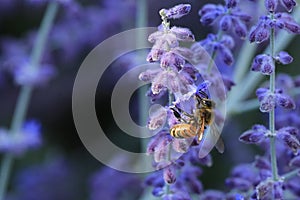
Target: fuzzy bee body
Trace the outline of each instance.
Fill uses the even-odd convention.
[[[177,124],[173,126],[170,132],[171,136],[177,138],[186,138],[195,137],[196,135],[197,127],[190,124],[187,124],[183,123],[181,124]]]
[[[175,138],[186,138],[197,137],[198,144],[202,140],[204,133],[205,129],[210,125],[210,134],[212,134],[214,138],[219,138],[216,144],[216,147],[221,154],[224,150],[224,144],[222,140],[219,136],[220,134],[214,122],[214,113],[215,103],[213,100],[209,99],[206,93],[202,92],[201,94],[204,98],[196,94],[195,96],[196,104],[195,108],[192,114],[186,112],[175,106],[175,108],[171,108],[175,116],[181,123],[174,125],[170,130],[170,135]],[[183,115],[189,119],[187,120],[183,119],[182,116]]]

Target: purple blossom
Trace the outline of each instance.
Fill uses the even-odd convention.
[[[174,166],[172,165],[170,165],[166,167],[163,170],[163,175],[164,179],[167,184],[174,184],[176,180],[176,171]]]
[[[290,160],[289,165],[291,166],[300,167],[300,156],[299,155]]]
[[[167,118],[167,110],[165,108],[161,107],[156,108],[151,110],[150,111],[149,115],[148,128],[151,130],[155,130],[162,127],[165,123]]]
[[[160,11],[160,13],[163,12],[165,16],[169,19],[177,19],[182,17],[186,15],[190,12],[191,8],[191,5],[189,4],[180,4],[178,5],[177,5],[169,9],[162,9],[162,11]]]
[[[41,133],[41,126],[38,122],[34,121],[29,121],[24,124],[24,125],[20,132],[14,133],[11,132],[7,130],[3,129],[0,130],[0,151],[3,152],[8,152],[17,155],[21,155],[23,154],[30,149],[35,149],[41,146],[42,142]]]
[[[296,5],[297,4],[295,0],[280,0],[281,3],[285,8],[288,12],[291,12]]]
[[[239,138],[239,140],[245,143],[252,144],[257,144],[261,142],[266,136],[268,132],[268,130],[262,125],[254,125],[251,129],[243,133]]]
[[[277,8],[278,2],[278,0],[265,0],[264,3],[265,1],[265,5],[266,9],[270,12],[274,12]]]
[[[174,26],[169,30],[174,34],[175,34],[177,39],[180,41],[191,42],[195,40],[193,33],[187,28],[183,28]]]
[[[280,51],[276,57],[275,59],[282,64],[285,65],[289,64],[293,62],[293,57],[288,54],[288,53],[284,51]]]
[[[280,89],[276,90],[275,93],[270,92],[268,89],[264,88],[258,88],[256,92],[256,94],[260,102],[260,108],[261,112],[269,112],[275,108],[278,105],[286,109],[295,109],[295,103],[293,99],[287,95],[283,93],[284,92]]]
[[[195,51],[199,48],[203,48],[209,52],[211,52],[211,53],[215,51],[218,53],[220,53],[219,57],[226,65],[230,66],[233,62],[234,61],[233,56],[231,50],[234,46],[234,41],[231,36],[227,35],[224,35],[219,39],[217,35],[212,34],[208,34],[207,38],[199,42],[192,45],[191,49],[194,51]]]
[[[294,131],[289,129],[287,130],[286,128],[282,128],[277,131],[277,137],[283,141],[286,145],[288,148],[292,150],[294,154],[297,154],[299,149],[300,149],[300,143],[296,136],[294,135]]]
[[[269,16],[271,15],[263,16],[260,18],[258,23],[250,30],[250,33],[249,38],[250,42],[255,42],[260,43],[269,39],[271,28],[278,29],[283,29],[290,33],[296,34],[300,34],[300,25],[294,20],[292,16],[286,13],[277,13],[273,15],[275,16],[273,17]],[[269,0],[272,1],[276,1],[274,0]]]
[[[264,54],[259,54],[261,55],[257,55],[254,59],[251,68],[252,71],[258,71],[265,75],[271,75],[273,72],[275,68],[273,60],[271,56]]]
[[[247,33],[247,28],[245,24],[245,23],[250,21],[251,17],[245,13],[243,12],[237,7],[238,1],[233,0],[225,1],[226,5],[225,6],[221,5],[207,4],[200,10],[199,9],[199,14],[201,18],[200,21],[203,25],[211,25],[217,21],[218,19],[220,28],[224,31],[233,30],[236,35],[241,38],[245,38]]]

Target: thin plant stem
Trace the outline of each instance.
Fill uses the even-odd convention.
[[[271,131],[270,142],[270,150],[271,158],[272,176],[274,181],[277,181],[278,179],[277,159],[276,156],[276,145],[275,118],[275,108],[271,110],[269,114],[269,130]],[[271,30],[270,39],[270,43],[271,55],[273,59],[274,65],[275,66],[274,56],[275,52],[274,53],[275,45],[275,30],[273,27]],[[276,75],[275,70],[276,72],[276,66],[272,74],[271,72],[270,79],[270,91],[271,93],[275,93],[275,81]]]
[[[139,90],[138,96],[139,102],[139,120],[141,124],[146,124],[148,115],[148,111],[149,105],[148,100],[145,95],[148,89],[148,87],[144,87]],[[135,23],[138,28],[147,26],[147,15],[148,17],[147,10],[147,1],[145,0],[138,0],[137,3],[137,10],[136,19]],[[146,37],[143,31],[138,31],[137,40],[137,46],[145,46],[146,41],[145,40]],[[138,61],[145,60],[146,56],[144,52],[140,52],[138,55]],[[146,149],[147,145],[147,141],[146,140],[142,140],[141,144],[141,148],[142,150]]]
[[[284,181],[290,179],[299,175],[300,171],[299,167],[298,169],[296,169],[285,174],[280,177],[284,180]]]
[[[57,3],[53,0],[48,6],[41,24],[40,28],[38,32],[37,39],[33,50],[31,55],[30,66],[31,70],[36,70],[39,66],[44,49],[48,34],[52,26],[58,7]],[[20,130],[24,122],[28,107],[33,87],[29,86],[22,86],[16,105],[12,120],[11,129],[10,127],[11,134],[17,134]],[[8,184],[12,166],[13,164],[14,158],[12,154],[5,154],[1,163],[0,180],[0,200],[4,199]]]

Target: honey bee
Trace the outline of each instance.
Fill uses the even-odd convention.
[[[177,106],[171,107],[175,117],[181,122],[173,126],[170,130],[170,135],[175,138],[188,138],[197,137],[198,144],[203,138],[205,130],[209,125],[210,129],[209,133],[211,139],[217,140],[215,145],[217,149],[220,153],[224,153],[224,144],[222,140],[217,126],[214,121],[215,115],[214,116],[215,102],[211,99],[209,99],[208,95],[202,91],[198,91],[200,92],[195,94],[195,99],[196,103],[195,108],[192,114],[190,114],[184,111]]]

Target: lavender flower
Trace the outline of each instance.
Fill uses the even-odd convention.
[[[34,149],[40,147],[42,143],[41,132],[41,126],[38,122],[34,121],[29,121],[24,124],[24,125],[20,132],[16,133],[11,133],[10,131],[3,129],[0,130],[0,151],[3,153],[11,153],[17,155],[21,155],[23,154],[30,149]]]
[[[199,12],[199,14],[201,17],[200,21],[204,25],[210,25],[220,19],[219,25],[222,30],[224,31],[233,30],[236,35],[241,38],[245,38],[247,33],[247,28],[245,24],[244,23],[250,21],[251,17],[245,13],[240,10],[237,6],[237,1],[225,1],[225,5],[220,5],[208,4],[203,7]],[[229,29],[232,25],[233,29]]]

